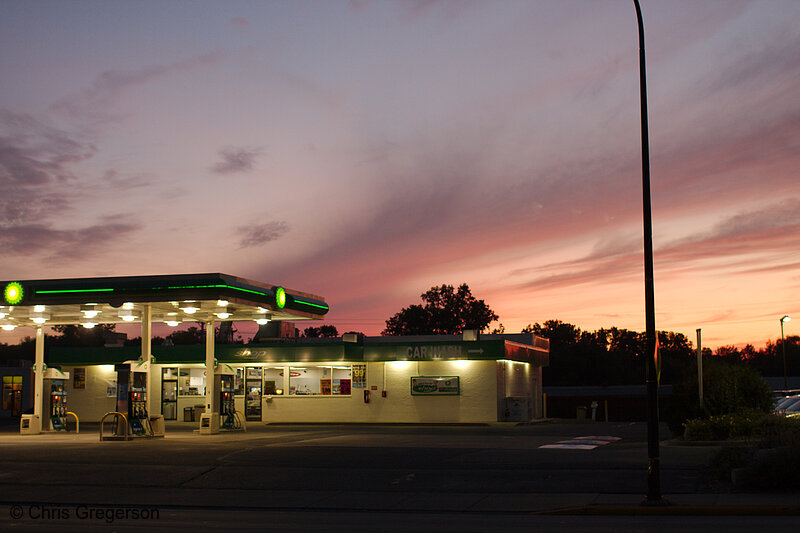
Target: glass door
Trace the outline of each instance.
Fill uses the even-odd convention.
[[[3,376],[2,405],[2,409],[11,412],[11,416],[16,417],[21,415],[22,407],[22,376]]]
[[[178,372],[178,368],[162,368],[162,392],[161,396],[162,400],[162,414],[165,420],[177,420],[177,404],[178,384],[177,380]]]
[[[247,421],[261,421],[262,411],[262,367],[246,367],[245,386],[245,417]]]

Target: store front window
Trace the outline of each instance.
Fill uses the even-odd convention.
[[[289,394],[298,396],[315,395],[351,395],[352,370],[350,366],[310,366],[308,367],[290,367],[289,372]]]
[[[282,367],[278,367],[274,368],[264,368],[264,395],[284,395],[284,381],[285,369]]]
[[[205,388],[206,384],[205,379],[205,368],[180,368],[179,373],[179,394],[182,396],[201,396],[205,395]]]

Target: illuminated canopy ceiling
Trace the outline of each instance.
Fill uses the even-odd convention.
[[[297,320],[320,319],[330,310],[323,297],[219,273],[206,274],[33,280],[11,280],[0,283],[3,293],[0,303],[0,326],[5,327],[72,324],[129,323],[141,322],[147,305],[151,311],[151,322],[181,322],[238,321]]]

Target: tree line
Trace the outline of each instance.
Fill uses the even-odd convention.
[[[646,341],[644,333],[616,327],[585,331],[575,325],[554,319],[531,324],[522,330],[550,339],[550,365],[543,369],[543,382],[549,385],[560,386],[640,384],[644,382]],[[458,334],[471,329],[483,331],[499,317],[485,302],[474,297],[466,283],[456,287],[449,285],[435,286],[421,295],[422,303],[409,305],[387,319],[382,335],[415,335]],[[758,350],[749,344],[742,348],[723,346],[713,350],[703,348],[703,355],[716,361],[745,366],[765,376],[783,376],[783,345],[777,340]],[[687,337],[680,333],[661,331],[658,336],[661,365],[661,383],[675,384],[697,375],[696,350]],[[54,335],[45,335],[47,346],[102,346],[115,331],[115,324],[102,324],[90,330],[76,325],[53,326]],[[205,328],[191,326],[185,330],[178,330],[163,338],[153,337],[152,345],[171,344],[180,345],[205,343]],[[0,344],[0,360],[34,359],[34,340],[29,337],[15,345]],[[785,340],[787,375],[800,375],[800,336],[788,336]],[[315,338],[340,336],[334,325],[309,326],[301,332],[296,330],[296,337]],[[141,344],[140,337],[125,341],[127,345]],[[503,333],[503,327],[501,323],[492,333]]]

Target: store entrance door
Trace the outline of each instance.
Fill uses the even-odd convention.
[[[22,390],[23,380],[22,376],[3,376],[2,405],[2,410],[10,411],[12,417],[17,417],[21,416],[22,408]]]
[[[262,367],[247,367],[245,374],[245,419],[248,421],[261,421],[262,417],[262,393],[263,389],[262,374]]]
[[[162,384],[162,413],[165,420],[177,420],[177,381],[164,381]]]

